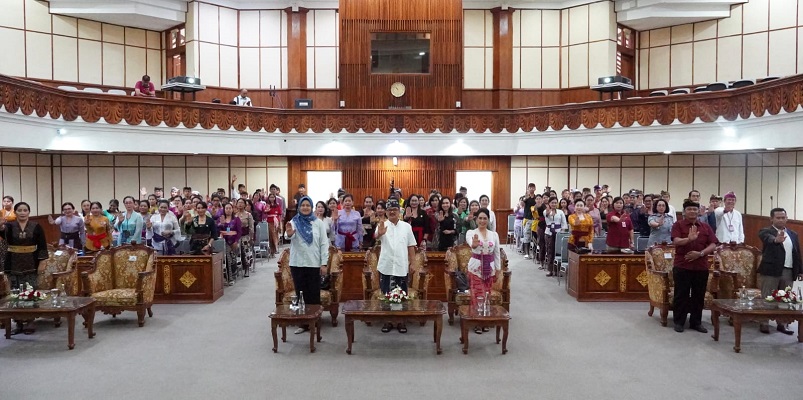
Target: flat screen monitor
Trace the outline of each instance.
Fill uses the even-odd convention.
[[[373,32],[371,36],[371,72],[375,74],[394,74],[405,73],[428,74],[430,70],[430,33],[426,32]]]
[[[313,107],[313,100],[311,99],[304,99],[298,98],[300,99],[295,99],[295,108],[298,109],[312,109]]]

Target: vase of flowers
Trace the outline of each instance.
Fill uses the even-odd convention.
[[[26,283],[26,288],[18,293],[13,293],[11,296],[16,302],[20,307],[27,308],[38,308],[38,303],[46,298],[46,294],[38,290],[34,290],[30,284]]]
[[[411,299],[411,297],[403,290],[400,287],[396,286],[389,292],[384,295],[383,301],[390,305],[391,310],[403,310],[403,302]]]
[[[785,306],[789,308],[795,308],[797,304],[801,303],[803,300],[791,287],[787,287],[783,289],[774,290],[771,295],[766,297],[765,300],[769,302],[778,302],[779,308]]]

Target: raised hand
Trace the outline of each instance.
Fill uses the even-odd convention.
[[[145,197],[147,194],[148,193],[146,187],[141,187],[140,189],[140,193],[142,197]]]
[[[695,225],[690,228],[688,238],[690,242],[691,242],[695,241],[698,237],[698,229],[696,225]]]
[[[292,237],[294,235],[295,231],[291,222],[288,221],[285,225],[285,232],[288,237]]]
[[[151,220],[149,220],[146,223],[146,227],[151,230],[153,225]]]
[[[481,244],[478,234],[474,234],[473,238],[472,239],[472,248],[476,248],[480,246]]]
[[[786,235],[785,234],[785,230],[783,230],[779,232],[775,239],[775,242],[778,243],[783,243],[785,240]]]
[[[378,225],[377,226],[377,233],[379,236],[383,235],[387,232],[387,228],[384,222],[385,221],[380,221]]]
[[[52,215],[48,215],[48,220],[49,224],[54,225],[55,223],[54,218],[53,220]]]
[[[436,214],[436,218],[439,222],[444,220],[445,218],[444,212],[445,211],[441,210]]]

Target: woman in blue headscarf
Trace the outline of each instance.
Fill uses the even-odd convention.
[[[298,202],[298,213],[285,226],[285,237],[290,240],[290,256],[289,263],[297,297],[302,291],[305,304],[321,304],[320,296],[321,286],[321,275],[326,275],[329,252],[329,242],[326,232],[326,227],[323,221],[317,218],[313,212],[313,203],[310,197],[304,196]],[[300,328],[294,333],[299,334],[309,329],[309,326]]]

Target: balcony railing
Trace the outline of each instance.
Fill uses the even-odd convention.
[[[662,125],[677,123],[688,124],[698,121],[713,122],[721,117],[729,121],[777,114],[782,110],[794,112],[803,102],[803,74],[733,90],[679,95],[506,110],[340,110],[336,109],[298,110],[260,108],[242,108],[237,106],[78,92],[69,92],[21,79],[0,75],[0,100],[8,112],[73,121],[79,117],[90,124],[104,119],[105,123],[159,126],[195,128],[277,133],[395,133],[507,132],[514,133],[542,132],[548,130],[608,128],[652,125],[656,122]]]

